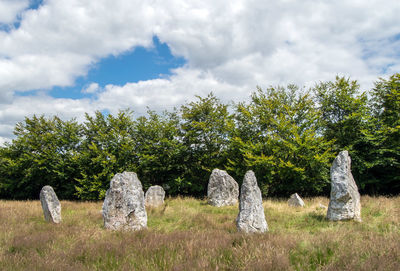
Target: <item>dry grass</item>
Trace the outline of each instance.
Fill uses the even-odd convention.
[[[362,197],[362,213],[363,223],[349,222],[330,222],[325,220],[326,210],[318,209],[319,203],[328,205],[328,198],[315,198],[305,199],[306,208],[289,208],[284,200],[266,200],[264,206],[270,232],[263,234],[244,235],[236,232],[234,221],[237,214],[237,206],[219,208],[208,206],[206,202],[190,198],[180,198],[168,199],[164,207],[148,209],[148,229],[137,232],[115,232],[102,229],[101,203],[62,202],[63,223],[59,225],[45,223],[39,201],[0,201],[0,270],[400,270],[400,197],[393,198],[377,197]]]

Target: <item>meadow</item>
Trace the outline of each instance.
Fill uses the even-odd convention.
[[[62,201],[62,223],[58,225],[45,222],[39,201],[0,201],[0,270],[400,270],[400,196],[391,198],[362,196],[362,222],[330,222],[325,219],[326,210],[319,208],[319,204],[328,205],[328,198],[305,198],[306,208],[287,207],[286,200],[272,199],[265,200],[263,204],[270,231],[264,234],[254,234],[248,235],[237,232],[235,222],[238,211],[238,206],[216,208],[208,205],[206,201],[192,198],[167,198],[164,207],[148,209],[148,229],[136,232],[116,232],[104,229],[101,212],[102,202],[82,202]]]

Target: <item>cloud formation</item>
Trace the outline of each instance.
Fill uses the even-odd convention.
[[[29,6],[29,0],[0,0],[0,24],[10,24],[14,22],[19,14],[26,8]]]
[[[99,84],[97,83],[92,83],[81,91],[83,92],[81,93],[88,93],[90,94],[98,92],[100,89]]]
[[[10,139],[15,122],[33,114],[57,114],[63,118],[81,117],[83,113],[95,110],[108,110],[112,112],[128,107],[139,113],[145,112],[147,107],[158,110],[169,109],[193,98],[195,94],[203,95],[211,91],[226,101],[246,99],[257,84],[264,88],[270,85],[294,83],[309,86],[320,80],[332,80],[336,74],[345,75],[359,80],[363,87],[370,87],[376,78],[400,71],[400,30],[400,7],[396,0],[376,1],[341,0],[335,1],[318,0],[292,1],[234,0],[229,2],[213,0],[197,1],[171,0],[167,1],[97,0],[47,0],[36,10],[23,10],[29,3],[23,0],[13,1],[0,0],[0,22],[10,23],[20,16],[20,26],[8,32],[0,30],[0,140]],[[108,85],[101,89],[95,81],[82,92],[93,94],[90,99],[58,99],[50,97],[45,91],[55,86],[73,86],[76,79],[85,75],[101,59],[110,55],[118,55],[139,46],[151,47],[154,35],[169,46],[173,55],[186,58],[185,66],[175,69],[170,77],[137,82],[127,82],[124,86]],[[15,91],[25,91],[40,90],[37,94],[21,97]]]

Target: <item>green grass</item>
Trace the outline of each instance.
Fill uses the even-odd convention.
[[[103,229],[101,211],[102,203],[62,201],[63,222],[58,225],[45,222],[39,201],[0,201],[0,270],[400,270],[400,197],[391,198],[379,197],[362,197],[362,223],[350,221],[344,222],[330,222],[325,219],[326,210],[318,208],[319,203],[328,205],[328,198],[305,198],[306,208],[289,208],[285,200],[264,200],[264,208],[270,231],[264,234],[255,234],[249,235],[238,233],[235,226],[235,221],[239,206],[223,207],[218,208],[207,205],[206,201],[189,198],[168,198],[163,207],[148,209],[148,229],[136,232],[116,232]]]

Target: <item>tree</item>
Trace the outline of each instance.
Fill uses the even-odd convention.
[[[14,131],[16,139],[0,148],[0,197],[14,199],[33,199],[38,197],[41,188],[45,185],[52,185],[61,199],[71,199],[96,200],[103,199],[112,177],[118,172],[136,171],[145,189],[152,185],[163,185],[171,195],[181,195],[204,196],[211,171],[215,168],[225,169],[240,182],[247,169],[255,170],[263,195],[286,196],[295,192],[310,196],[328,193],[329,184],[329,169],[335,155],[343,149],[349,150],[352,160],[352,172],[362,193],[377,194],[396,194],[400,192],[400,78],[400,74],[395,74],[387,79],[379,79],[369,93],[361,92],[357,81],[342,77],[336,77],[335,81],[321,82],[309,91],[290,84],[286,87],[271,87],[265,90],[258,88],[251,96],[250,102],[235,103],[231,114],[230,108],[211,93],[205,97],[199,97],[194,101],[183,105],[177,110],[160,114],[149,110],[147,115],[134,118],[131,111],[121,111],[115,115],[97,112],[93,115],[86,114],[86,120],[80,125],[75,119],[64,121],[57,117],[32,116],[17,124]]]
[[[179,117],[176,112],[165,112],[160,115],[153,111],[148,111],[148,116],[138,117],[135,122],[133,131],[131,135],[135,140],[135,146],[134,153],[136,154],[137,172],[146,190],[150,185],[163,185],[169,194],[175,194],[187,191],[188,187],[184,187],[181,181],[184,174],[185,167],[183,159],[183,155],[185,148],[181,138]]]
[[[376,82],[374,87],[371,92],[371,97],[370,106],[372,113],[367,128],[362,130],[362,136],[356,143],[355,149],[364,162],[359,174],[362,181],[361,185],[364,191],[371,194],[398,194],[400,191],[400,178],[399,174],[400,170],[400,74],[394,74],[388,80],[382,79]]]
[[[78,154],[77,149],[80,141],[81,127],[75,120],[63,121],[57,117],[46,118],[43,116],[34,116],[31,118],[26,117],[24,122],[18,123],[15,128],[14,133],[17,137],[11,143],[0,149],[0,173],[1,177],[0,186],[1,196],[5,198],[20,199],[34,199],[38,198],[41,188],[45,185],[51,185],[61,199],[74,198],[75,177],[79,174],[78,169],[77,158]]]
[[[368,97],[366,92],[361,92],[358,82],[349,78],[341,77],[337,76],[335,81],[322,82],[313,88],[316,101],[322,114],[321,125],[323,134],[326,139],[334,141],[334,150],[336,155],[342,150],[348,150],[352,160],[352,172],[359,187],[363,192],[366,186],[369,181],[366,177],[371,157],[365,156],[375,144],[370,140],[370,133],[373,129],[371,119],[371,111],[368,105]]]
[[[182,121],[181,126],[183,143],[185,147],[184,161],[185,169],[185,173],[180,182],[190,189],[186,191],[196,195],[204,195],[207,186],[209,175],[214,168],[223,168],[226,163],[227,147],[229,139],[229,132],[233,127],[232,117],[228,111],[228,106],[222,103],[211,93],[205,98],[197,96],[197,101],[184,105],[180,108]]]
[[[134,151],[135,147],[135,141],[132,137],[134,125],[130,111],[120,111],[115,117],[110,114],[106,116],[100,112],[98,110],[93,117],[86,113],[86,120],[83,124],[83,139],[79,149],[80,155],[78,160],[79,164],[80,175],[77,179],[76,192],[79,198],[87,200],[94,200],[103,199],[106,191],[109,187],[110,180],[116,173],[126,171],[135,171],[138,158]]]
[[[371,99],[369,100],[366,92],[360,93],[358,82],[338,76],[335,82],[329,82],[321,83],[314,88],[316,99],[322,113],[322,123],[324,136],[328,139],[335,141],[335,152],[345,149],[349,150],[352,161],[352,171],[361,192],[372,194],[388,194],[397,193],[400,189],[398,173],[399,169],[399,121],[400,113],[399,74],[394,74],[389,80],[381,79],[375,83],[375,87],[370,92]]]
[[[367,97],[366,93],[360,93],[358,81],[354,80],[353,81],[348,78],[337,76],[335,81],[322,82],[316,85],[313,89],[315,99],[321,113],[321,123],[324,135],[327,140],[335,140],[335,151],[338,152],[343,149],[347,149],[351,151],[352,143],[360,136],[360,132],[368,120],[369,113],[367,105]]]
[[[332,142],[324,139],[319,133],[318,120],[320,116],[319,111],[315,109],[313,101],[308,93],[301,91],[296,85],[290,85],[286,88],[280,87],[270,88],[265,91],[259,88],[253,93],[249,104],[240,103],[236,107],[235,118],[237,127],[231,142],[229,160],[229,169],[234,172],[234,176],[242,176],[247,169],[253,169],[257,176],[264,195],[285,196],[295,192],[310,195],[320,194],[329,184],[328,168],[333,155],[331,148]]]

